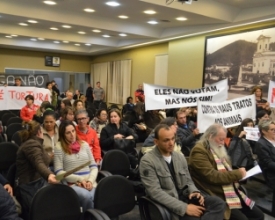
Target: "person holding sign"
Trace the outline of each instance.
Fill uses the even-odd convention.
[[[32,95],[27,95],[25,98],[26,104],[27,105],[23,107],[20,112],[20,117],[21,117],[23,121],[28,122],[32,120],[34,115],[36,114],[36,112],[39,108],[39,106],[35,104],[34,103],[34,96]]]
[[[255,202],[248,198],[239,188],[239,186],[236,182],[246,176],[246,172],[245,168],[241,168],[234,170],[232,170],[230,158],[227,153],[224,143],[226,136],[226,128],[219,124],[214,124],[208,127],[203,135],[192,150],[189,159],[189,169],[193,180],[198,189],[202,190],[208,194],[217,196],[226,202],[227,206],[224,215],[224,219],[231,220],[248,220],[246,219],[264,220],[264,214],[260,209],[254,206]]]
[[[79,139],[76,133],[75,125],[71,121],[65,120],[60,124],[59,129],[59,141],[56,145],[54,149],[54,170],[57,176],[66,174],[66,172],[71,170],[82,165],[88,161],[90,161],[89,165],[85,166],[76,172],[65,177],[62,181],[62,183],[71,186],[75,191],[79,197],[80,204],[83,209],[83,213],[88,209],[93,208],[93,200],[95,191],[97,174],[98,174],[98,169],[88,143]]]
[[[263,99],[262,96],[262,88],[258,86],[256,86],[252,89],[251,94],[255,94],[256,102],[256,115],[259,111],[264,110],[266,110],[268,113],[269,114],[271,113],[269,101],[268,103],[267,100]]]
[[[259,163],[260,166],[262,170],[268,186],[269,186],[274,189],[275,189],[275,122],[274,122],[270,120],[262,120],[259,124],[259,130],[261,134],[260,138],[256,144],[256,154],[258,155]]]

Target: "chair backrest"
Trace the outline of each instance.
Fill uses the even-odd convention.
[[[18,147],[16,144],[8,142],[3,142],[1,143],[0,144],[0,171],[8,171],[8,170],[12,164],[14,164],[16,161],[16,155],[18,148]]]
[[[3,126],[7,126],[7,123],[10,118],[15,117],[17,116],[12,113],[5,113],[2,117],[1,119],[2,123]]]
[[[14,116],[16,117],[11,117],[7,122],[6,126],[7,126],[13,123],[21,123],[24,121],[19,117],[18,117]]]
[[[169,220],[171,219],[169,211],[163,206],[157,203],[146,197],[141,197],[139,200],[139,207],[141,218],[143,220]]]
[[[109,176],[102,179],[98,184],[95,192],[94,201],[94,208],[98,209],[102,211],[107,214],[109,218],[116,218],[120,215],[129,212],[134,208],[135,204],[135,194],[133,186],[125,177],[117,175],[112,175],[114,176]]]
[[[130,162],[128,157],[125,152],[124,152],[120,150],[110,150],[104,155],[101,167],[101,170],[104,170],[108,171],[114,175],[121,175],[125,177],[129,175],[130,173]]]
[[[20,132],[19,134],[20,131],[15,132],[12,136],[11,141],[11,142],[17,144],[19,146],[20,146],[22,142],[21,139],[20,134],[19,136]]]
[[[79,199],[75,191],[70,187],[66,185],[58,184],[51,184],[40,189],[35,195],[32,201],[30,209],[30,220],[58,220],[56,219],[65,220],[79,220],[81,215]]]
[[[25,128],[23,128],[21,123],[14,123],[7,126],[6,134],[9,142],[10,140],[11,142],[12,137],[16,132],[21,130],[23,129]]]
[[[99,109],[103,109],[107,110],[107,106],[106,102],[100,102],[99,107]]]
[[[1,110],[0,113],[0,119],[2,122],[2,118],[4,114],[9,113],[11,112],[8,110]]]

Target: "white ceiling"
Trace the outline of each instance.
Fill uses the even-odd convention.
[[[182,4],[176,0],[167,6],[166,0],[114,0],[121,5],[116,7],[111,7],[105,4],[109,0],[56,0],[57,4],[52,6],[44,4],[42,0],[0,0],[0,47],[16,48],[23,49],[87,55],[93,55],[105,53],[135,46],[142,44],[166,41],[172,38],[214,30],[264,20],[274,20],[275,25],[275,0],[201,0],[195,1],[191,4]],[[143,11],[151,9],[158,13],[152,15],[144,14]],[[92,13],[83,12],[84,8],[90,8],[96,11]],[[127,15],[129,19],[121,19],[117,17],[120,15]],[[29,19],[38,21],[35,25],[27,22]],[[179,21],[174,18],[185,17],[187,21]],[[153,20],[160,23],[153,25],[146,23]],[[70,29],[63,28],[62,25],[71,25]],[[93,33],[94,28],[102,31],[99,33]],[[28,26],[20,26],[21,21],[28,24]],[[107,34],[111,36],[107,39],[101,35]],[[50,27],[55,27],[60,30],[51,30]],[[16,37],[6,38],[11,35],[19,35]],[[78,31],[83,31],[87,34],[79,34]],[[128,35],[124,37],[119,36],[122,33]],[[32,37],[38,41],[31,41]],[[45,40],[38,40],[38,38],[44,38]],[[53,42],[59,40],[59,44]],[[63,43],[63,41],[69,41],[69,43]],[[84,44],[92,44],[88,47]]]

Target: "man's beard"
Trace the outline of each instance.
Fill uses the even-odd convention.
[[[224,159],[222,158],[226,159],[227,162],[230,162],[230,158],[225,147],[223,146],[225,145],[218,145],[217,143],[210,141],[209,142],[210,148],[213,150],[218,157],[220,159]]]

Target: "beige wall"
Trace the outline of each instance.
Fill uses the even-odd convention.
[[[5,67],[15,68],[30,69],[52,70],[55,71],[65,71],[86,72],[90,72],[90,68],[91,58],[88,56],[82,56],[62,54],[57,54],[50,52],[27,51],[23,50],[7,49],[0,48],[0,72],[4,72]],[[61,61],[60,67],[49,67],[45,66],[45,55],[54,56],[59,56]]]
[[[132,68],[131,91],[131,95],[134,95],[134,91],[137,89],[138,84],[143,83],[154,83],[155,60],[155,56],[161,54],[168,54],[168,43],[161,43],[163,44],[152,45],[150,46],[137,48],[129,50],[125,50],[114,53],[109,54],[96,57],[92,59],[92,63],[97,63],[117,60],[130,59],[132,60]]]

